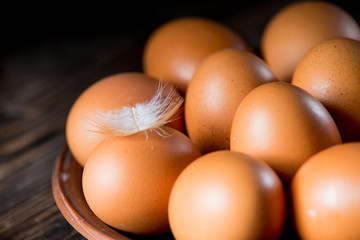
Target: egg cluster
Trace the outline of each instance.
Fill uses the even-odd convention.
[[[74,158],[84,167],[82,183],[85,199],[96,216],[109,225],[121,231],[141,235],[156,235],[171,231],[177,240],[208,239],[271,239],[288,238],[290,232],[302,239],[360,239],[360,228],[356,225],[360,212],[360,26],[346,11],[329,2],[305,1],[290,4],[276,13],[266,26],[262,35],[259,51],[255,51],[240,35],[226,26],[209,19],[194,17],[186,17],[172,20],[158,27],[149,38],[144,48],[143,59],[144,72],[119,73],[100,80],[84,91],[71,107],[66,126],[67,142]]]

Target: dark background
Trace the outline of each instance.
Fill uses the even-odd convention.
[[[234,16],[239,18],[239,22],[230,24],[237,24],[236,28],[247,38],[251,38],[253,44],[257,44],[258,39],[265,22],[280,8],[293,1],[289,0],[263,0],[243,1],[192,1],[188,3],[181,1],[170,1],[159,3],[155,2],[123,1],[115,1],[110,3],[101,1],[85,2],[81,4],[73,2],[69,3],[58,1],[50,1],[46,3],[14,3],[1,7],[0,21],[1,31],[1,53],[7,53],[49,41],[86,39],[107,36],[116,37],[132,32],[141,32],[142,36],[146,36],[160,24],[166,21],[176,17],[193,15],[207,17],[223,22],[231,21]],[[332,0],[332,2],[340,6],[350,13],[359,22],[359,7],[356,1],[348,1]],[[252,32],[248,24],[255,24],[256,31]]]
[[[92,83],[111,74],[128,71],[142,71],[141,58],[144,45],[151,32],[161,24],[176,17],[189,16],[201,16],[216,20],[238,32],[254,49],[258,47],[263,29],[268,21],[280,8],[293,1],[279,0],[267,1],[263,0],[239,1],[193,1],[189,3],[178,1],[160,3],[135,1],[131,2],[120,1],[109,3],[102,1],[80,2],[49,1],[44,3],[22,2],[2,3],[0,7],[0,240],[15,239],[30,240],[60,239],[64,240],[84,239],[64,218],[55,204],[51,189],[51,178],[56,160],[65,144],[65,125],[68,112],[76,98]],[[360,10],[356,1],[338,1],[332,1],[344,9],[360,23]]]

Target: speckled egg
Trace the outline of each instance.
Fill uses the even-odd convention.
[[[279,10],[268,23],[265,28],[261,38],[261,52],[263,57],[278,78],[282,81],[290,82],[294,70],[297,64],[308,51],[318,43],[324,40],[336,37],[346,37],[360,40],[360,27],[353,17],[342,8],[330,2],[324,1],[296,1]]]
[[[360,188],[359,184],[360,180],[360,142],[350,142],[330,147],[320,152],[309,159],[297,172],[291,185],[291,213],[294,225],[301,239],[317,240],[318,239],[360,239],[360,229],[358,223],[360,216]]]
[[[228,27],[220,23],[210,19],[195,17],[184,17],[171,20],[158,27],[150,36],[145,45],[143,56],[143,67],[145,73],[158,79],[171,83],[176,86],[181,93],[185,94],[188,85],[195,71],[202,60],[213,52],[225,48],[237,48],[243,50],[250,49],[244,39],[237,33]]]
[[[189,136],[197,146],[202,153],[206,153],[217,150],[230,149],[230,131],[234,115],[241,101],[251,90],[260,85],[268,82],[277,81],[274,75],[265,62],[253,53],[236,49],[224,49],[216,52],[207,57],[199,66],[194,75],[188,87],[187,93],[185,97],[185,109],[184,109],[186,129]]]
[[[322,103],[328,110],[334,119],[339,129],[341,135],[344,142],[351,141],[360,141],[360,42],[358,41],[346,38],[335,38],[323,42],[317,45],[312,49],[308,53],[301,61],[295,70],[292,83],[304,89],[310,93]]]
[[[336,144],[341,143],[341,138],[336,125],[330,114],[322,104],[303,89],[286,82],[272,82],[260,86],[251,91],[243,100],[236,111],[231,130],[230,149],[234,151],[243,152],[261,159],[269,164],[279,175],[287,186],[300,166],[311,156],[319,151]]]
[[[143,131],[125,137],[113,136],[100,143],[94,150],[85,164],[82,179],[82,184],[85,198],[90,208],[98,218],[107,224],[117,229],[127,232],[140,235],[152,235],[164,233],[169,231],[168,212],[168,203],[170,192],[177,177],[187,165],[201,155],[189,138],[180,132],[172,128],[163,126],[162,131],[167,132],[166,136],[152,130]]]
[[[105,113],[109,111],[119,109],[125,107],[133,107],[136,103],[140,103],[148,101],[155,95],[159,87],[160,81],[139,72],[125,72],[111,75],[103,78],[94,83],[82,92],[80,96],[76,99],[71,108],[68,115],[66,125],[66,140],[71,152],[79,164],[83,167],[92,150],[101,142],[108,137],[100,132],[96,121],[98,113]],[[168,124],[182,132],[184,128],[182,112],[177,120]],[[170,86],[167,86],[163,94],[166,95],[170,90]],[[180,96],[178,92],[175,93]]]
[[[188,165],[178,177],[170,194],[169,207],[169,219],[172,232],[177,240],[205,240],[244,239],[278,239],[283,230],[286,213],[286,203],[283,185],[274,171],[262,161],[246,154],[233,152],[228,150],[209,152]]]

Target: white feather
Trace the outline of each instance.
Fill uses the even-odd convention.
[[[136,103],[134,107],[124,107],[120,109],[115,109],[104,113],[100,112],[94,117],[93,121],[98,128],[98,132],[110,135],[123,136],[130,135],[141,131],[148,130],[148,129],[157,131],[160,135],[167,135],[160,127],[175,119],[184,100],[181,96],[177,95],[176,91],[173,87],[165,97],[163,94],[166,85],[160,84],[156,93],[150,101],[141,103]]]

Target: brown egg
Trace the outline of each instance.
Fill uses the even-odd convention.
[[[212,20],[198,17],[184,17],[169,21],[158,27],[150,36],[146,44],[143,55],[143,67],[145,73],[156,78],[160,78],[165,81],[173,84],[178,88],[181,93],[185,94],[188,84],[201,61],[211,53],[217,50],[230,47],[237,48],[242,50],[249,49],[249,47],[242,38],[235,32],[226,26]]]
[[[279,175],[286,186],[291,179],[300,166],[311,156],[319,151],[335,144],[341,143],[340,135],[333,119],[323,105],[304,90],[289,83],[281,82],[272,82],[260,86],[251,91],[243,100],[236,111],[231,130],[230,149],[236,151],[243,152],[263,160],[269,164]]]
[[[280,180],[273,170],[264,162],[242,153],[238,153],[227,150],[213,152],[202,156],[185,168],[176,181],[170,195],[169,206],[169,221],[175,240],[204,240],[243,239],[278,239],[283,229],[286,212],[286,204],[284,190]]]
[[[212,151],[230,148],[230,131],[234,115],[241,101],[246,95],[246,94],[259,85],[276,80],[274,75],[264,61],[251,52],[234,49],[224,49],[215,52],[209,56],[200,64],[193,77],[189,85],[185,98],[185,121],[187,132],[189,136],[203,154]]]
[[[81,166],[83,166],[91,152],[102,140],[106,138],[106,135],[99,133],[99,129],[94,123],[94,117],[100,112],[105,112],[116,109],[119,109],[125,106],[130,107],[139,102],[149,101],[157,91],[160,82],[141,73],[134,73],[121,73],[112,75],[98,81],[85,90],[76,100],[70,110],[66,124],[66,136],[67,142],[72,153]],[[178,119],[169,125],[183,132],[184,124],[181,115]],[[164,94],[169,91],[170,87],[169,85],[164,92]]]
[[[292,83],[308,91],[326,107],[334,119],[337,125],[344,142],[353,141],[360,141],[360,42],[351,39],[343,38],[335,38],[323,42],[317,45],[312,49],[308,53],[301,61],[294,72]]]
[[[297,172],[291,185],[292,209],[292,214],[296,229],[301,239],[360,239],[360,230],[359,226],[360,212],[360,146],[360,142],[352,142],[337,145],[326,149],[311,157]]]
[[[82,183],[85,198],[89,206],[96,216],[108,225],[126,232],[143,235],[158,234],[169,231],[168,214],[168,199],[174,182],[182,170],[191,162],[201,155],[189,138],[182,133],[172,128],[166,126],[161,129],[167,132],[168,136],[163,136],[154,131],[143,131],[136,134],[124,137],[110,137],[98,145],[90,156],[84,167]]]
[[[299,1],[286,6],[274,15],[265,28],[261,40],[261,50],[263,57],[278,78],[282,81],[290,82],[295,67],[305,54],[314,46],[321,41],[335,37],[346,37],[360,40],[360,29],[358,24],[349,13],[338,6],[326,1]]]

